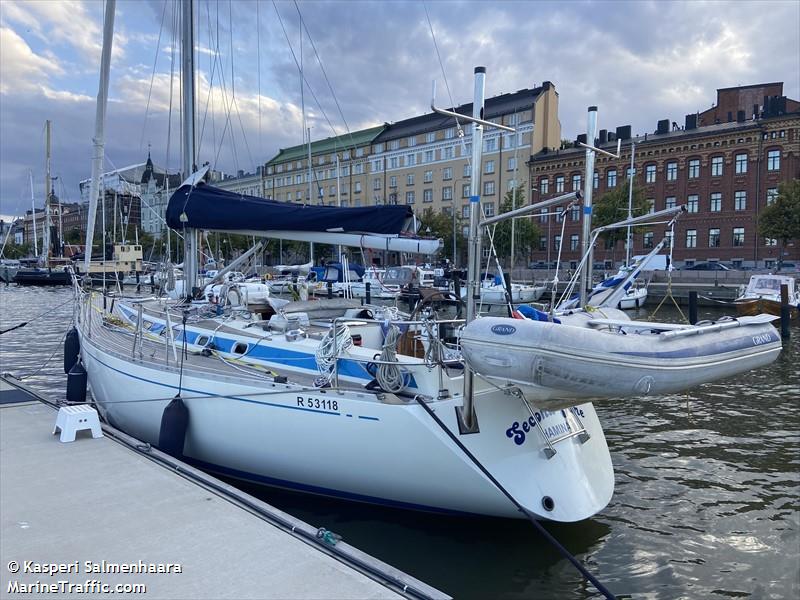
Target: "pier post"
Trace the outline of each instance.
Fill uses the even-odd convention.
[[[698,291],[689,291],[689,320],[690,324],[695,325],[698,321]]]
[[[511,282],[511,277],[510,273],[503,273],[504,285],[508,301],[507,311],[509,317],[513,317],[513,296]]]
[[[333,295],[332,288],[332,282],[328,280],[327,285],[327,297],[328,299],[332,299]]]
[[[365,286],[365,298],[366,304],[371,304],[371,283],[366,281]]]
[[[790,337],[790,312],[788,288],[788,284],[781,284],[781,296],[780,319],[781,335],[782,339],[788,340]]]

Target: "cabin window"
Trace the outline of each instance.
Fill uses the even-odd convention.
[[[232,353],[238,355],[246,355],[249,348],[248,344],[241,342],[236,342],[232,348]]]
[[[195,341],[195,345],[206,347],[209,341],[209,336],[205,335],[200,335]]]

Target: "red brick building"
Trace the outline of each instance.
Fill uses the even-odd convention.
[[[737,266],[769,268],[777,261],[778,245],[757,235],[758,213],[773,200],[780,182],[800,178],[800,103],[782,96],[782,82],[718,90],[716,105],[703,113],[687,115],[683,127],[668,120],[660,120],[654,133],[631,138],[630,126],[618,127],[615,132],[600,130],[596,145],[614,153],[618,138],[622,139],[621,158],[615,159],[598,154],[595,161],[594,200],[616,187],[625,185],[631,157],[631,142],[636,143],[634,183],[643,190],[654,211],[685,203],[689,212],[680,218],[675,229],[675,260],[677,265],[717,260]],[[528,163],[534,202],[583,187],[585,150],[575,143],[575,147],[533,155]],[[543,262],[555,260],[562,224],[553,217],[539,217],[541,237],[531,259]],[[562,259],[574,263],[580,259],[580,210],[566,216]],[[666,234],[663,226],[656,226],[633,234],[633,254],[644,254]],[[625,256],[621,243],[616,249],[597,247],[594,256],[596,261],[618,261]],[[784,260],[800,261],[800,240],[795,240],[786,250]]]

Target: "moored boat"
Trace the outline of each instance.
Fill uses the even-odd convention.
[[[738,314],[743,315],[752,315],[762,313],[766,313],[779,316],[781,309],[781,285],[788,285],[788,302],[790,309],[790,319],[797,319],[800,314],[800,290],[794,277],[784,275],[760,274],[751,277],[746,288],[734,301]]]

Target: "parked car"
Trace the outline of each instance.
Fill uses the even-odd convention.
[[[682,270],[699,271],[731,271],[730,267],[727,266],[722,263],[713,261],[711,262],[703,262],[697,263],[691,266],[683,267]]]

